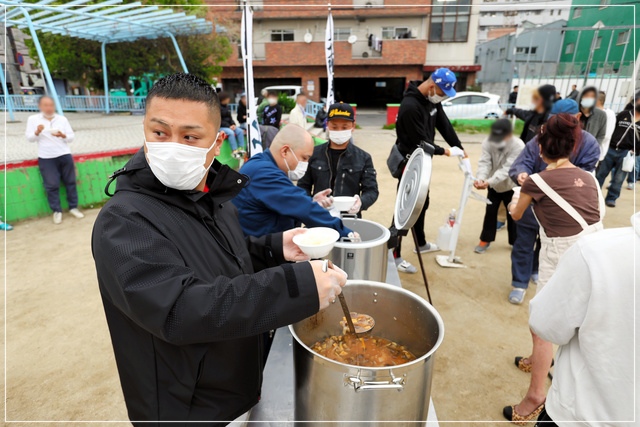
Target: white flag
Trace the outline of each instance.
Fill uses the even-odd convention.
[[[263,152],[261,137],[257,115],[256,101],[254,91],[253,68],[252,62],[253,58],[252,45],[252,34],[253,14],[249,4],[245,2],[242,18],[241,29],[241,48],[244,70],[244,83],[246,95],[247,109],[247,145],[250,156]]]
[[[333,76],[334,62],[334,48],[333,44],[334,28],[331,12],[329,11],[326,28],[325,48],[327,72],[327,100],[326,102],[327,108],[334,103],[334,80]]]

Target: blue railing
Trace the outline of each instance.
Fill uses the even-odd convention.
[[[323,103],[319,103],[309,100],[307,101],[306,110],[306,115],[311,118],[315,119],[316,116],[318,111],[322,108],[324,104]]]
[[[105,111],[105,96],[99,95],[92,96],[74,95],[60,96],[59,98],[63,111],[88,112],[101,112]],[[142,96],[109,96],[109,106],[111,111],[123,112],[127,111],[132,112],[144,111],[146,97]],[[38,100],[41,95],[9,95],[9,100],[14,111],[38,111]],[[0,95],[0,108],[6,109],[6,96]]]

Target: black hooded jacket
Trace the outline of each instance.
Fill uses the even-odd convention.
[[[229,128],[235,124],[232,117],[231,111],[229,105],[220,104],[221,123],[220,126],[225,128]]]
[[[259,401],[263,364],[262,333],[303,319],[317,312],[319,304],[315,280],[309,263],[284,264],[281,234],[244,239],[235,208],[229,201],[247,184],[247,178],[216,161],[208,178],[210,192],[169,190],[157,180],[148,166],[144,153],[141,149],[118,174],[116,193],[102,209],[94,225],[92,246],[101,294],[129,416],[132,421],[232,421]]]
[[[403,155],[411,155],[423,140],[435,146],[435,155],[441,155],[445,153],[445,149],[435,144],[435,134],[436,128],[448,144],[462,149],[462,145],[457,135],[443,109],[441,103],[431,103],[418,89],[419,81],[412,81],[405,92],[401,102],[396,121],[396,131],[397,137],[396,144]]]

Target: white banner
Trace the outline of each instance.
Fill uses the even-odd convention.
[[[257,102],[254,91],[253,67],[252,62],[253,58],[252,45],[252,34],[253,14],[249,4],[245,1],[242,18],[241,29],[241,47],[244,70],[244,82],[247,104],[247,147],[249,151],[249,155],[253,156],[263,151],[261,137],[257,115]]]
[[[333,47],[334,29],[333,20],[330,9],[329,12],[326,28],[325,51],[326,55],[327,77],[327,108],[334,103],[334,80],[333,76],[334,70],[334,45]]]

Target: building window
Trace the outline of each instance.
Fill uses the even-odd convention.
[[[532,48],[526,47],[516,47],[516,54],[530,54],[528,53],[535,54],[537,51],[537,47],[530,47]]]
[[[602,37],[598,37],[596,40],[595,49],[600,49],[602,41]]]
[[[506,53],[506,48],[500,48],[499,56],[500,58],[504,58]]]
[[[554,12],[554,10],[552,9],[549,10],[551,16],[553,16]]]
[[[382,39],[395,39],[404,38],[410,31],[408,27],[382,27]]]
[[[569,43],[568,45],[567,43],[565,50],[565,54],[570,54],[574,53],[575,45],[574,43]]]
[[[334,28],[334,41],[347,41],[349,37],[351,34],[351,29],[349,28]]]
[[[627,43],[629,38],[630,30],[626,30],[619,33],[618,35],[616,44],[618,45],[622,45]]]
[[[294,31],[292,30],[271,30],[271,41],[273,42],[294,41]]]
[[[542,10],[535,10],[534,13],[536,15],[540,15],[542,12]]]
[[[443,5],[436,5],[432,6],[432,12],[430,20],[429,42],[466,42],[468,39],[471,0],[455,0],[448,1]]]
[[[579,18],[581,16],[582,12],[582,8],[578,7],[576,7],[573,12],[573,19]]]
[[[503,14],[505,16],[517,16],[519,12],[518,10],[511,10],[509,11],[504,11]]]

